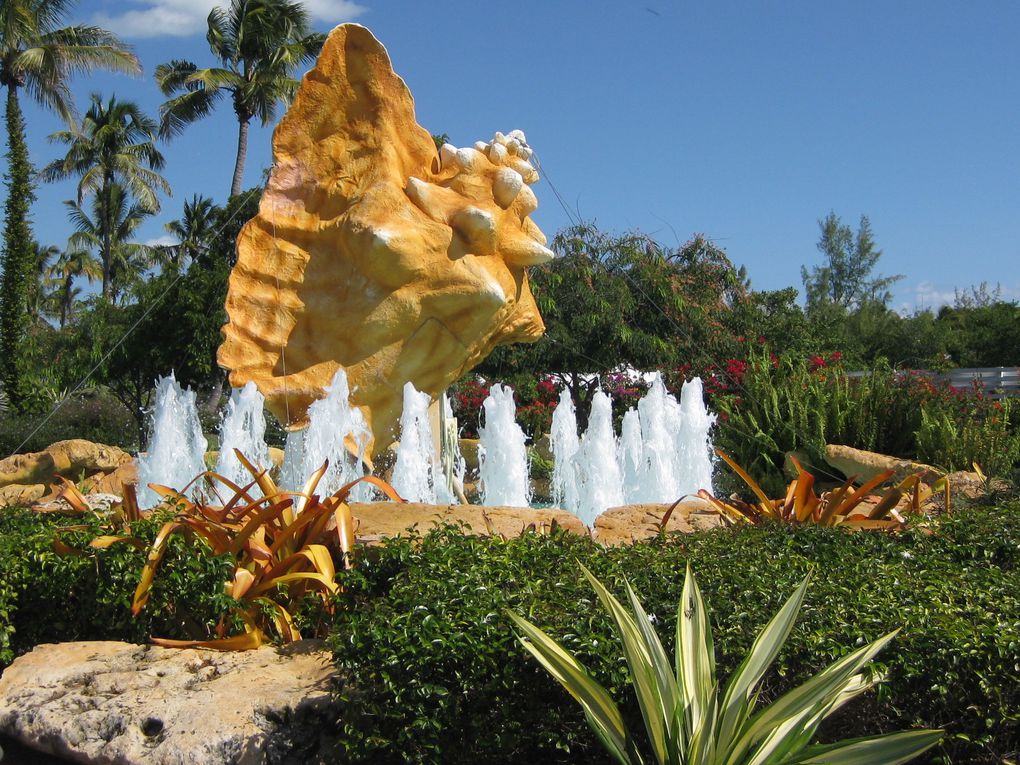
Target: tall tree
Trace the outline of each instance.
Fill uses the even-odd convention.
[[[827,217],[819,222],[820,238],[816,247],[823,254],[823,266],[816,266],[809,272],[805,266],[801,270],[809,312],[831,306],[852,311],[867,302],[876,302],[886,306],[891,299],[890,286],[903,277],[899,275],[887,277],[872,275],[882,252],[876,247],[868,218],[862,214],[856,236],[849,225],[844,225],[835,213],[830,211]]]
[[[215,8],[209,13],[207,38],[211,51],[220,63],[220,67],[202,68],[187,60],[173,60],[156,68],[155,78],[164,96],[172,97],[161,106],[161,136],[171,136],[179,133],[189,124],[208,115],[223,93],[230,93],[238,123],[238,141],[230,195],[239,194],[242,183],[250,120],[257,116],[264,126],[273,121],[279,104],[290,102],[299,82],[292,76],[299,65],[313,61],[326,39],[322,33],[309,33],[308,15],[301,3],[282,0],[232,0],[229,9]]]
[[[674,251],[639,233],[611,235],[587,223],[558,232],[551,245],[558,257],[551,262],[528,270],[531,287],[546,325],[546,334],[534,345],[514,345],[498,348],[477,370],[482,374],[500,378],[554,371],[580,404],[601,383],[597,376],[623,367],[670,370],[690,362],[701,370],[727,357],[735,342],[723,320],[733,304],[745,300],[743,278],[721,249],[702,236],[696,236]]]
[[[102,69],[136,73],[141,71],[137,59],[124,44],[106,30],[90,26],[59,26],[73,4],[73,0],[3,0],[0,4],[0,83],[7,91],[5,116],[8,147],[8,195],[5,207],[3,245],[3,276],[0,282],[0,346],[2,378],[13,403],[19,402],[18,348],[26,330],[25,289],[32,262],[32,237],[28,211],[33,199],[31,181],[32,170],[25,141],[25,126],[17,92],[22,88],[43,107],[53,110],[70,124],[73,118],[73,101],[68,82],[74,73]]]
[[[153,213],[150,209],[132,200],[123,187],[113,182],[103,195],[94,196],[91,216],[83,206],[73,201],[65,201],[69,217],[76,230],[68,240],[69,247],[100,252],[104,287],[103,297],[115,303],[135,286],[144,270],[152,265],[155,248],[132,241],[134,234],[145,218]]]
[[[58,131],[50,136],[51,140],[65,143],[68,147],[66,155],[45,167],[39,175],[48,182],[78,176],[78,208],[93,193],[100,202],[93,210],[111,217],[126,206],[124,192],[130,192],[140,212],[155,213],[160,209],[159,192],[170,194],[169,184],[158,172],[164,166],[164,158],[155,145],[157,122],[144,114],[134,102],[118,100],[113,96],[104,104],[98,94],[92,94],[90,107],[79,126],[72,130]],[[111,299],[115,228],[121,223],[112,217],[96,220],[100,242],[98,250],[103,267],[102,293],[104,298]]]
[[[165,224],[164,229],[178,239],[177,244],[161,246],[157,255],[160,265],[169,270],[177,272],[196,259],[200,253],[208,248],[213,237],[218,216],[218,210],[211,199],[195,194],[190,202],[185,202],[181,218]]]
[[[24,122],[14,88],[8,88],[7,97],[6,122],[8,141],[8,173],[7,182],[8,194],[5,206],[2,262],[3,272],[0,281],[0,376],[9,401],[17,407],[22,401],[21,385],[23,360],[21,352],[29,324],[27,305],[33,260],[33,241],[29,218],[29,209],[34,198],[30,179],[31,169],[25,139]]]
[[[35,243],[33,247],[34,254],[30,281],[28,287],[27,311],[31,327],[37,326],[48,316],[52,315],[50,308],[52,304],[52,294],[50,290],[52,283],[50,276],[51,261],[58,256],[60,252],[59,248],[53,245],[42,245]]]
[[[75,299],[81,291],[73,285],[76,279],[83,276],[90,282],[102,277],[102,265],[88,249],[74,246],[69,243],[68,247],[60,253],[56,261],[50,268],[49,277],[56,285],[56,299],[60,330],[65,329],[72,313]]]

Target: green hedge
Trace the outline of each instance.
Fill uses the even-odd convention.
[[[84,522],[76,519],[10,508],[0,510],[0,669],[38,643],[74,640],[121,640],[145,642],[150,635],[173,638],[210,638],[216,622],[233,601],[223,594],[223,583],[231,577],[230,558],[209,556],[201,546],[187,544],[179,535],[172,538],[148,605],[137,620],[130,615],[131,599],[145,560],[145,551],[122,543],[100,550],[90,550],[82,556],[62,556],[53,551],[54,536],[76,549],[87,549],[88,540],[106,533],[93,516],[80,531],[60,532],[56,529]],[[163,519],[157,517],[134,524],[134,533],[151,542]]]
[[[344,680],[338,726],[343,751],[329,754],[339,761],[484,762],[605,762],[603,755],[574,703],[518,645],[504,610],[511,607],[559,637],[614,692],[634,725],[640,726],[615,635],[574,561],[584,561],[601,579],[617,589],[624,574],[631,579],[670,650],[685,563],[691,561],[711,610],[720,673],[730,673],[755,636],[808,570],[814,575],[801,619],[765,688],[770,698],[865,641],[901,625],[904,630],[881,658],[890,676],[880,693],[857,700],[823,734],[835,738],[915,726],[945,726],[950,735],[938,756],[947,762],[993,763],[1017,756],[1020,740],[1020,505],[995,509],[973,509],[897,536],[776,527],[723,530],[605,551],[586,538],[529,536],[507,541],[470,538],[447,529],[420,539],[391,540],[382,547],[363,551],[359,568],[340,576],[345,587],[329,638]],[[0,511],[0,667],[39,642],[82,639],[145,640],[147,636],[206,637],[232,602],[221,592],[231,564],[175,537],[171,542],[148,607],[137,621],[129,615],[130,600],[145,553],[123,544],[66,558],[51,551],[55,528],[69,520],[17,510]],[[104,530],[93,521],[84,530],[60,534],[65,543],[81,548]],[[160,518],[135,524],[138,536],[151,540]]]
[[[670,650],[685,563],[691,561],[711,610],[720,673],[730,673],[757,633],[809,570],[813,581],[797,627],[765,687],[771,697],[859,645],[899,626],[903,631],[881,658],[890,676],[878,694],[857,700],[822,732],[832,739],[915,726],[945,727],[950,735],[937,757],[952,762],[997,762],[1020,747],[1020,506],[994,510],[969,510],[930,529],[918,529],[897,536],[776,527],[718,531],[610,550],[568,535],[501,540],[472,539],[446,530],[417,540],[391,540],[356,571],[343,575],[347,593],[330,642],[345,680],[341,695],[345,753],[354,762],[605,762],[576,705],[518,645],[504,612],[512,608],[562,640],[624,704],[632,722],[640,728],[618,645],[589,585],[580,576],[574,559],[580,559],[608,584],[629,576]]]

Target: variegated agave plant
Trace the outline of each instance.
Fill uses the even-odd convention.
[[[724,688],[716,680],[713,642],[703,600],[695,580],[688,567],[678,614],[675,663],[670,662],[648,617],[628,582],[629,611],[582,565],[582,570],[616,623],[645,725],[652,762],[662,765],[895,765],[913,759],[942,740],[941,730],[912,730],[825,744],[809,743],[823,719],[881,679],[866,666],[896,633],[890,633],[842,658],[801,685],[759,710],[756,688],[790,633],[808,586],[807,577],[756,639],[749,653]],[[626,765],[644,764],[647,758],[610,695],[569,652],[545,632],[512,612],[523,645],[583,707],[587,720],[614,759]]]

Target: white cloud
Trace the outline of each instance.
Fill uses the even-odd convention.
[[[179,243],[178,238],[169,234],[165,234],[157,237],[146,240],[144,244],[151,247],[175,245]]]
[[[916,284],[912,288],[908,287],[898,290],[898,295],[900,302],[896,310],[902,315],[910,315],[920,310],[931,310],[937,312],[941,307],[954,304],[958,293],[962,295],[970,291],[970,286],[945,288],[937,285],[930,281],[926,280]],[[988,284],[988,289],[992,292],[997,292],[999,299],[1007,302],[1020,300],[1020,285]]]
[[[206,20],[211,9],[217,4],[206,0],[134,0],[140,8],[115,15],[100,13],[93,17],[94,23],[125,37],[187,36],[204,33],[206,29]],[[352,0],[305,0],[304,4],[314,22],[338,23],[351,20],[366,9]]]
[[[926,280],[914,285],[912,296],[907,298],[912,300],[913,304],[908,312],[915,310],[924,310],[928,309],[936,311],[943,306],[953,304],[956,296],[956,289],[941,289],[932,282]]]

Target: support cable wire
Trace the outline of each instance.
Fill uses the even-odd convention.
[[[688,340],[692,347],[698,348],[696,358],[708,361],[718,366],[719,362],[698,347],[690,333],[656,303],[633,279],[624,268],[619,271],[636,291],[640,293],[649,304],[670,322],[676,331]],[[565,203],[562,196],[550,179],[548,173],[541,164],[536,152],[533,159],[542,178],[546,181],[573,226],[580,226],[580,220],[575,218]],[[720,374],[732,388],[741,392],[745,398],[754,401],[756,400],[741,382],[720,367]],[[742,431],[729,421],[719,422],[719,426],[739,435],[747,437],[768,448],[768,443],[760,436]],[[834,480],[841,481],[841,477],[836,475],[826,466],[815,465],[806,460],[802,460],[806,465],[818,473]],[[804,433],[795,428],[792,424],[784,420],[782,425],[790,433],[805,441],[809,440]],[[601,261],[592,257],[593,262],[598,264],[609,274],[609,268]]]
[[[17,454],[59,410],[64,404],[80,391],[95,373],[124,342],[141,323],[160,303],[169,292],[185,275],[183,268],[169,285],[150,304],[136,321],[78,383],[75,387],[58,402],[53,408],[23,440],[12,454]],[[248,191],[242,203],[238,204],[234,212],[210,237],[211,238],[221,233],[234,219],[249,199],[257,192],[261,193],[262,188],[256,188]],[[204,245],[201,249],[208,250],[208,246]]]

